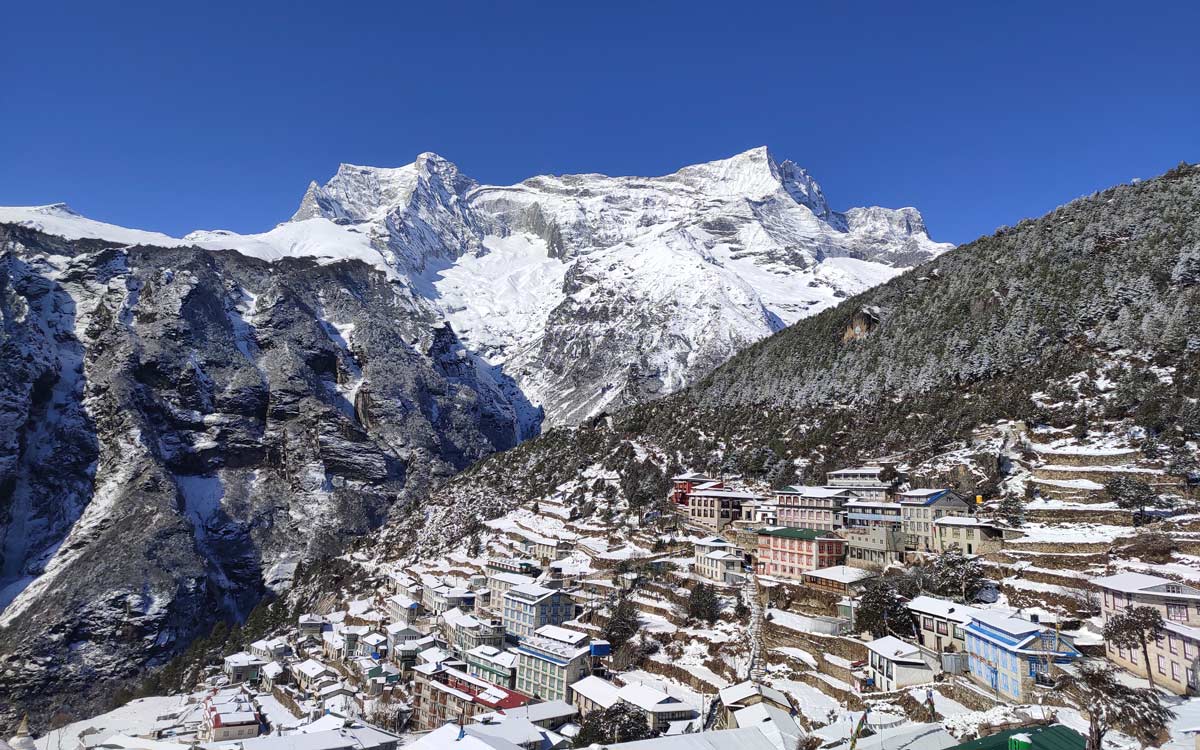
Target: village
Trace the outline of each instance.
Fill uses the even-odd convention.
[[[371,574],[367,592],[309,613],[215,664],[204,688],[188,695],[148,698],[37,740],[40,750],[182,750],[197,746],[235,750],[379,750],[617,748],[624,750],[772,750],[878,748],[1086,748],[1089,713],[1062,690],[1062,677],[1101,681],[1136,706],[1149,693],[1175,709],[1139,738],[1107,725],[1109,747],[1189,747],[1200,734],[1200,710],[1189,701],[1200,677],[1200,586],[1186,581],[1196,571],[1178,564],[1114,566],[1104,550],[1141,533],[1101,492],[1113,475],[1161,480],[1160,492],[1174,491],[1166,476],[1133,449],[1042,448],[1043,464],[1030,479],[1037,492],[1017,512],[947,488],[914,486],[901,466],[885,461],[830,471],[822,484],[763,490],[729,478],[686,473],[673,477],[670,495],[655,507],[613,524],[614,507],[581,514],[570,503],[547,498],[488,522],[440,560],[356,561]],[[25,732],[8,743],[16,750],[35,747]],[[1038,510],[1072,521],[1058,525],[1038,518]]]

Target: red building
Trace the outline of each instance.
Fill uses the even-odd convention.
[[[530,703],[530,698],[518,692],[494,685],[456,668],[437,664],[421,664],[414,668],[413,712],[416,728],[421,731],[435,729],[448,722],[459,721],[470,722],[474,717],[497,710],[520,707]]]
[[[688,494],[702,486],[707,489],[720,488],[725,487],[723,482],[698,473],[686,473],[672,478],[673,486],[671,497],[672,502],[679,505],[688,505]]]

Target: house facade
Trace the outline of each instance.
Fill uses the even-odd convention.
[[[838,470],[827,473],[827,487],[831,488],[851,490],[862,501],[886,501],[895,487],[895,479],[884,479],[890,472],[888,467],[881,465],[869,465]]]
[[[546,701],[560,700],[570,703],[573,696],[571,686],[591,673],[591,650],[587,634],[554,625],[542,626],[532,635],[522,638],[516,650],[518,657],[516,679],[516,689],[526,695]]]
[[[931,682],[934,676],[934,670],[927,664],[918,647],[893,636],[886,636],[867,643],[868,661],[866,671],[868,687],[878,691],[889,692],[911,686]]]
[[[935,525],[936,520],[945,516],[966,516],[969,506],[962,497],[948,489],[912,489],[901,493],[896,497],[901,508],[902,530],[906,549],[919,552],[932,553],[937,551]]]
[[[501,649],[493,646],[482,645],[471,650],[466,653],[464,659],[469,674],[492,684],[511,689],[515,687],[516,668],[518,657],[514,651]]]
[[[800,580],[805,572],[839,565],[844,558],[846,545],[845,541],[830,532],[812,529],[777,527],[759,530],[758,535],[757,567],[759,573],[789,579]]]
[[[1106,623],[1109,618],[1130,607],[1151,607],[1160,612],[1164,622],[1164,633],[1156,640],[1151,640],[1148,645],[1150,663],[1146,664],[1140,649],[1126,650],[1106,643],[1106,656],[1110,661],[1135,674],[1145,677],[1148,669],[1152,670],[1155,683],[1180,695],[1195,693],[1197,689],[1197,677],[1200,673],[1200,588],[1167,578],[1134,572],[1127,572],[1092,580],[1100,594],[1102,616]]]
[[[847,540],[847,564],[867,568],[881,568],[891,563],[903,560],[905,548],[902,527],[902,507],[899,503],[873,500],[856,500],[845,503],[843,519],[844,527],[838,534]]]
[[[762,496],[746,491],[730,489],[723,488],[697,489],[688,494],[688,518],[694,524],[707,529],[718,532],[733,523],[742,519],[742,502],[747,501],[762,501]]]
[[[721,537],[710,536],[695,542],[694,547],[694,569],[697,575],[721,583],[729,583],[742,577],[743,557],[739,548],[734,544]]]
[[[517,638],[523,638],[531,635],[540,628],[547,625],[559,625],[574,617],[574,603],[571,597],[560,589],[551,589],[535,584],[524,584],[512,588],[505,593],[503,601],[503,627],[508,634]]]
[[[700,486],[723,487],[723,483],[719,480],[697,473],[686,473],[672,478],[671,501],[677,505],[687,505],[689,494]]]
[[[1000,551],[1004,547],[1005,530],[995,522],[971,516],[944,516],[934,521],[935,534],[933,542],[934,551],[940,553],[956,546],[967,555],[985,555]]]
[[[412,700],[414,726],[418,730],[433,730],[447,723],[462,720],[468,721],[480,715],[502,709],[515,708],[529,703],[528,697],[472,676],[456,667],[440,664],[421,664],[414,668],[414,684]]]
[[[805,528],[830,531],[840,528],[842,508],[846,502],[860,498],[855,492],[847,488],[811,486],[790,486],[772,493],[778,508],[778,525],[797,528]]]
[[[1002,698],[1020,703],[1031,702],[1035,686],[1049,687],[1053,684],[1055,665],[1068,664],[1082,656],[1069,639],[1036,623],[982,610],[973,616],[966,628],[965,642],[968,655],[968,675],[975,683]]]

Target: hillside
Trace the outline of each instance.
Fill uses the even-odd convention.
[[[692,388],[650,404],[593,419],[575,429],[560,429],[486,460],[451,480],[432,501],[436,513],[468,524],[473,514],[549,494],[575,479],[580,467],[602,465],[621,473],[630,493],[680,468],[747,475],[778,483],[855,461],[894,454],[914,464],[949,451],[970,452],[976,430],[1005,420],[1063,428],[1090,419],[1099,430],[1136,430],[1179,448],[1200,434],[1200,364],[1200,167],[1183,165],[1159,178],[1105,190],[961,247],[747,348]],[[1004,461],[994,452],[980,456],[965,489],[995,495],[1004,476]]]

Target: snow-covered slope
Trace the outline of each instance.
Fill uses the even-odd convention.
[[[343,165],[325,185],[311,184],[292,219],[263,234],[198,231],[180,239],[107,225],[78,216],[62,205],[0,210],[0,222],[20,222],[69,237],[97,237],[120,242],[229,248],[265,260],[302,256],[331,260],[355,257],[382,268],[451,323],[465,345],[513,378],[531,403],[544,407],[550,423],[574,423],[598,412],[669,393],[699,378],[746,345],[947,250],[951,245],[932,242],[916,209],[855,208],[842,213],[831,208],[815,179],[791,161],[778,162],[763,147],[727,159],[686,167],[673,174],[654,178],[585,175],[539,176],[511,186],[479,185],[437,154],[421,154],[414,163],[396,169]]]

